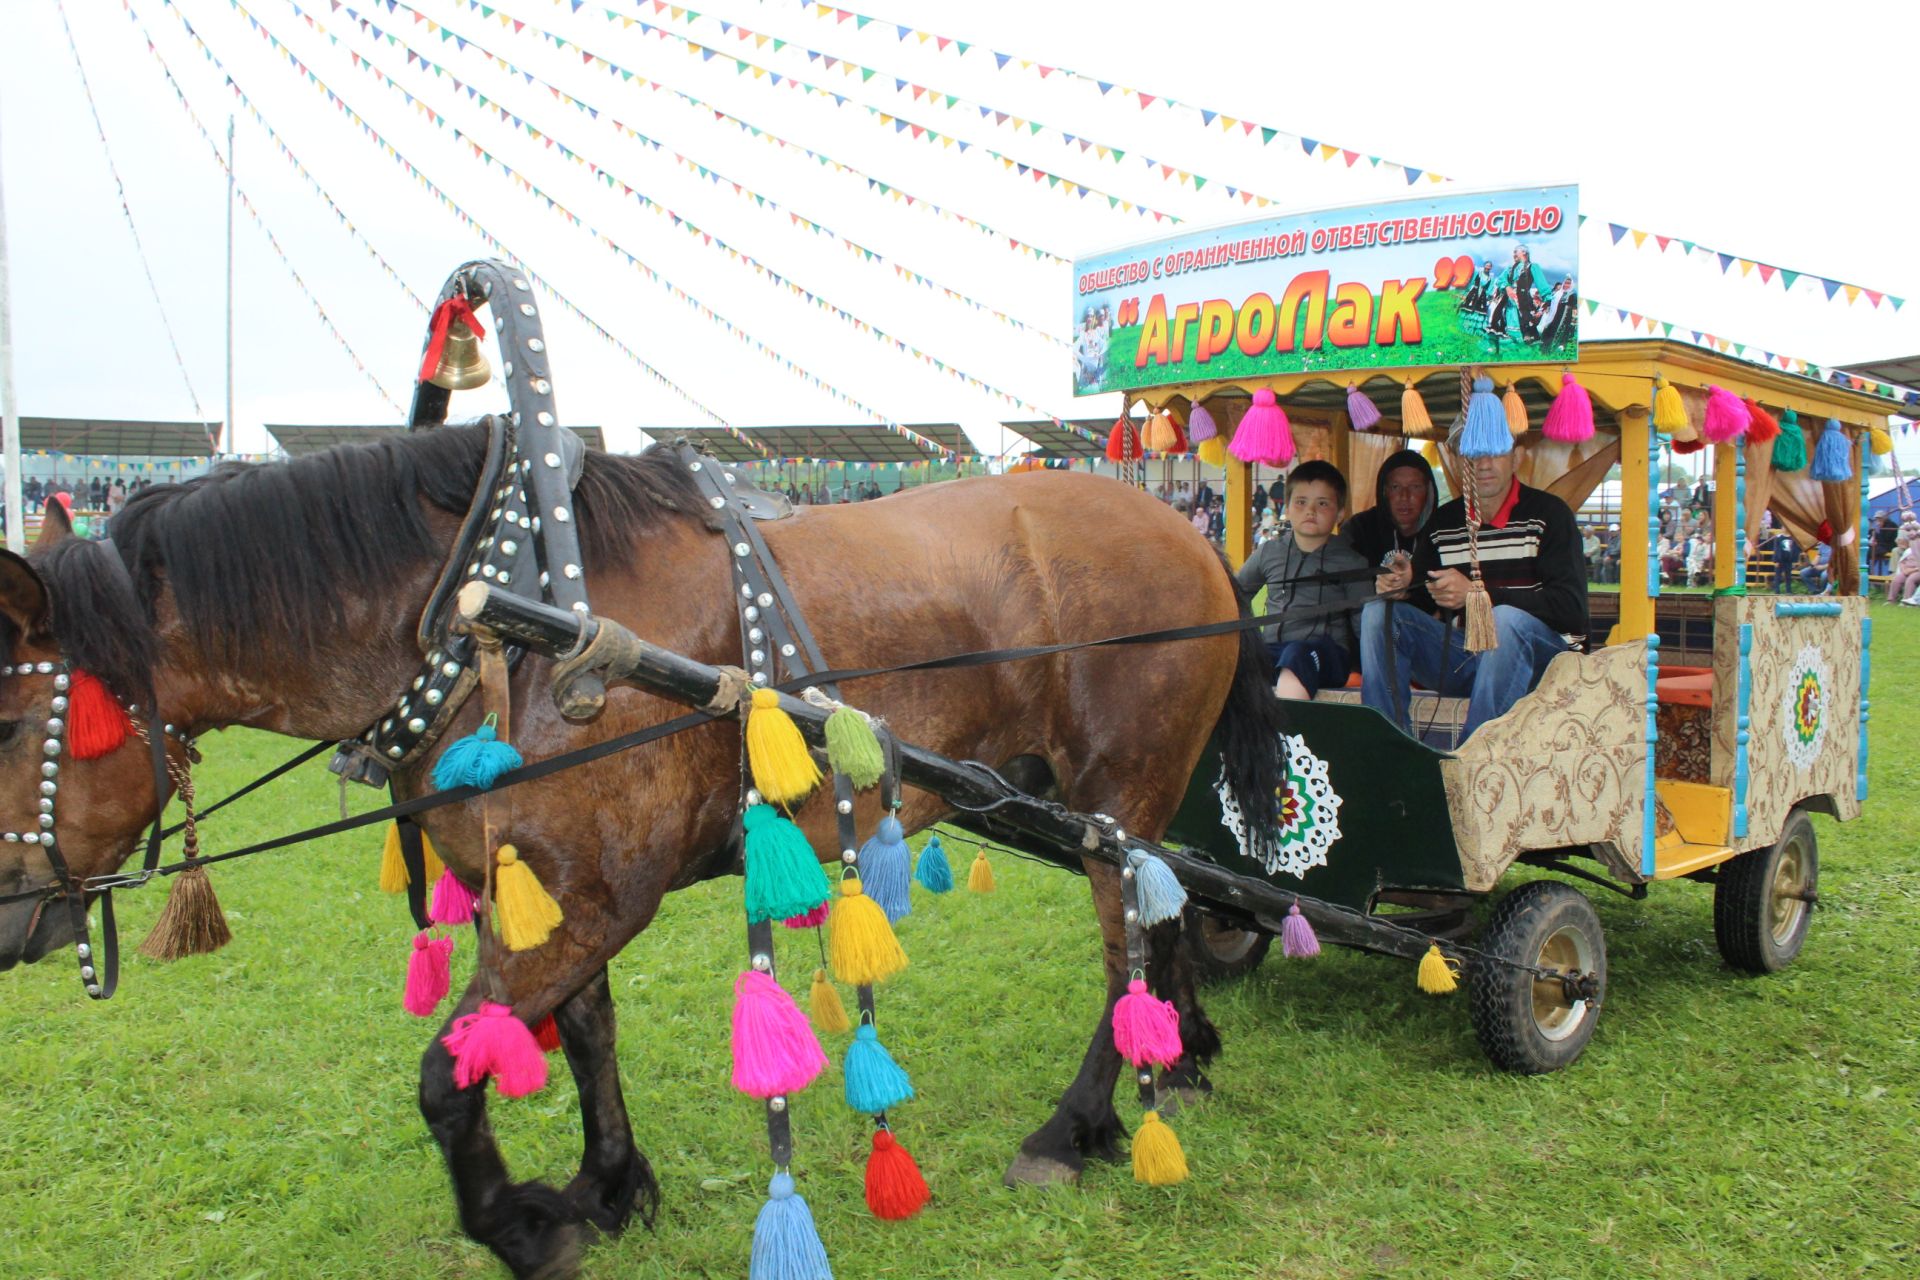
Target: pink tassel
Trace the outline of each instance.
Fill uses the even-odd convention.
[[[455,945],[453,938],[434,939],[423,930],[413,938],[413,951],[409,962],[403,1001],[405,1010],[416,1017],[430,1017],[450,990],[450,957]]]
[[[1711,386],[1709,391],[1701,433],[1708,443],[1724,443],[1738,438],[1747,431],[1751,416],[1744,403],[1730,391],[1718,386]]]
[[[791,917],[782,921],[783,925],[791,929],[804,929],[816,927],[826,922],[830,914],[831,901],[829,900],[802,915]]]
[[[1116,1004],[1112,1017],[1116,1048],[1127,1061],[1138,1067],[1151,1063],[1167,1066],[1175,1064],[1182,1055],[1178,1012],[1172,1004],[1151,996],[1143,980],[1135,979],[1129,982],[1128,991]]]
[[[445,869],[435,883],[428,912],[430,921],[445,925],[464,925],[472,922],[477,901],[476,896],[450,869]]]
[[[1592,438],[1594,432],[1593,410],[1590,394],[1576,380],[1572,372],[1563,372],[1563,386],[1550,406],[1543,425],[1543,434],[1546,439],[1563,442],[1576,443]]]
[[[1218,435],[1218,428],[1211,414],[1203,404],[1195,402],[1191,407],[1188,420],[1188,439],[1190,444],[1196,446],[1201,442]]]
[[[1283,921],[1282,932],[1283,956],[1290,958],[1301,958],[1315,956],[1320,953],[1320,946],[1310,923],[1302,913],[1297,900],[1290,908],[1288,914]]]
[[[733,1086],[745,1094],[762,1099],[803,1090],[829,1064],[806,1018],[790,996],[769,974],[748,970],[736,980],[732,1024]]]
[[[1354,383],[1349,383],[1347,391],[1347,405],[1350,424],[1353,429],[1361,431],[1368,431],[1382,419],[1378,409],[1367,395],[1360,391]]]
[[[1228,446],[1233,456],[1243,462],[1281,466],[1292,460],[1295,454],[1295,445],[1286,415],[1269,388],[1259,388],[1254,393],[1252,406],[1242,418]]]
[[[524,1096],[544,1088],[547,1081],[547,1063],[534,1036],[508,1005],[483,1002],[478,1012],[455,1019],[452,1030],[441,1041],[454,1056],[454,1079],[456,1087],[464,1089],[492,1077],[500,1094],[508,1098]]]

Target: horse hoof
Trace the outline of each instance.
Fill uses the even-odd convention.
[[[1076,1184],[1080,1177],[1080,1169],[1050,1157],[1022,1152],[1015,1158],[1003,1177],[1003,1184],[1009,1188],[1029,1185]]]
[[[489,1207],[490,1229],[482,1237],[518,1280],[572,1280],[579,1272],[582,1233],[565,1198],[552,1188],[538,1183],[521,1183],[509,1188]]]
[[[1207,1099],[1208,1093],[1201,1088],[1191,1085],[1163,1085],[1156,1087],[1154,1106],[1163,1119],[1170,1119],[1179,1114],[1183,1107],[1196,1105]]]

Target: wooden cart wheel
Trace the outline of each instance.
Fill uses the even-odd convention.
[[[1606,951],[1599,918],[1587,896],[1563,882],[1542,880],[1523,884],[1497,901],[1478,945],[1492,956],[1564,975],[1567,981],[1487,959],[1476,960],[1470,968],[1469,983],[1472,1022],[1485,1053],[1500,1069],[1523,1074],[1540,1074],[1560,1070],[1578,1059],[1593,1033],[1605,992],[1607,972]]]
[[[1194,968],[1197,982],[1203,986],[1215,986],[1240,978],[1256,969],[1265,960],[1273,936],[1260,930],[1251,930],[1200,911],[1190,904],[1185,910],[1182,934]]]
[[[1755,973],[1780,971],[1797,956],[1804,943],[1817,894],[1818,866],[1817,843],[1812,821],[1803,809],[1792,810],[1775,845],[1741,854],[1721,865],[1715,886],[1715,934],[1721,954],[1732,967]]]

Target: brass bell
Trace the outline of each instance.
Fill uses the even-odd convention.
[[[436,370],[428,380],[433,385],[452,391],[466,390],[484,385],[490,378],[489,364],[472,329],[462,319],[456,318],[450,322]]]

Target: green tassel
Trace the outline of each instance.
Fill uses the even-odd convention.
[[[745,902],[749,923],[782,920],[807,914],[828,900],[832,889],[802,830],[767,804],[749,806],[742,819],[745,832]]]
[[[855,709],[843,705],[832,712],[824,726],[830,767],[850,780],[857,789],[872,787],[881,777],[885,768],[884,753],[867,717]]]
[[[1780,472],[1798,472],[1808,465],[1808,457],[1804,434],[1795,411],[1789,408],[1780,418],[1780,432],[1774,441],[1771,458],[1773,470]]]

